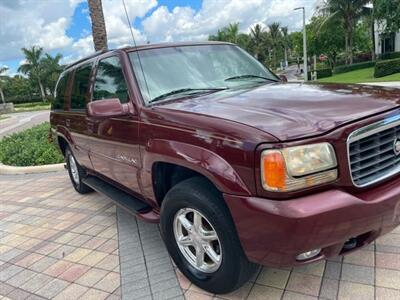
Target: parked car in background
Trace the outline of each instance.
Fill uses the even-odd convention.
[[[65,157],[71,181],[77,192],[84,193],[96,190],[110,197],[114,202],[144,221],[160,223],[162,236],[171,256],[180,270],[197,286],[214,293],[227,293],[240,287],[251,277],[259,264],[278,267],[300,265],[350,253],[367,245],[400,224],[400,95],[398,90],[365,86],[286,83],[237,46],[228,43],[206,42],[150,45],[101,52],[68,66],[59,79],[51,115],[51,133]]]

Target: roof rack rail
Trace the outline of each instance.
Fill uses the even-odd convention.
[[[64,69],[65,71],[73,66],[78,64],[84,61],[95,57],[101,54],[108,52],[110,50],[104,49],[102,50],[96,51],[96,52],[88,56],[82,58],[72,63],[67,65]]]

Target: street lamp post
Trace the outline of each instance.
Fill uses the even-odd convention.
[[[308,81],[308,64],[307,45],[306,24],[306,20],[305,7],[299,7],[294,9],[295,10],[303,10],[303,40],[304,64],[304,80],[305,82]]]

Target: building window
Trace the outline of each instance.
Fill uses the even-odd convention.
[[[395,33],[392,33],[385,36],[381,39],[381,52],[384,53],[395,52]]]

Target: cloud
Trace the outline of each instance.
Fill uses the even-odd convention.
[[[66,47],[72,43],[72,39],[65,34],[68,27],[75,8],[77,3],[65,1],[32,1],[17,0],[13,1],[0,1],[0,18],[1,22],[0,31],[0,61],[16,59],[21,57],[20,47],[30,47],[34,45],[38,45],[49,51]]]
[[[266,24],[277,21],[293,30],[299,29],[298,21],[302,16],[292,10],[299,6],[305,6],[310,15],[315,5],[315,0],[225,0],[204,0],[201,9],[197,12],[189,7],[176,7],[170,11],[166,6],[160,6],[148,17],[142,22],[144,29],[144,33],[153,42],[161,41],[184,40],[201,40],[206,39],[209,35],[214,33],[220,28],[234,22],[239,22],[241,31],[247,31],[250,26],[257,23]]]

